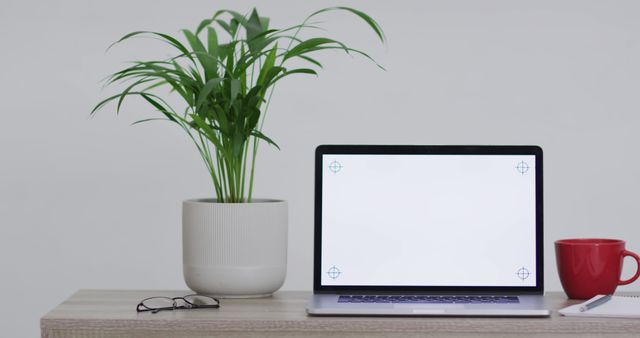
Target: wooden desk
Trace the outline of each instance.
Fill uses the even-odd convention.
[[[220,309],[164,311],[156,314],[135,312],[135,307],[141,299],[152,296],[178,296],[188,294],[186,291],[80,290],[41,319],[42,338],[85,337],[97,338],[102,337],[157,337],[168,338],[191,337],[321,337],[333,336],[342,337],[506,337],[514,336],[529,337],[640,337],[640,320],[623,319],[575,318],[560,317],[555,310],[550,318],[457,318],[435,317],[307,317],[305,310],[311,292],[278,292],[271,298],[240,300],[222,299]],[[567,301],[563,293],[549,293],[549,302],[552,309],[557,309],[576,302]]]

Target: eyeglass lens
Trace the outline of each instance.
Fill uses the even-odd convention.
[[[170,298],[166,297],[151,297],[153,298],[149,298],[142,301],[142,305],[147,308],[150,309],[169,308],[176,307],[177,305],[176,301]]]
[[[218,301],[214,298],[208,296],[196,295],[188,295],[183,297],[182,298],[188,303],[196,306],[200,306],[207,305],[205,306],[215,305],[219,305]]]

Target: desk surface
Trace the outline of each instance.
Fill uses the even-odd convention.
[[[497,337],[516,336],[539,337],[565,337],[569,336],[590,337],[606,335],[610,337],[640,337],[640,320],[626,319],[580,318],[561,317],[555,310],[576,302],[567,300],[563,293],[548,293],[549,305],[554,310],[551,318],[514,318],[380,317],[307,317],[305,308],[311,295],[310,292],[285,291],[276,293],[273,297],[258,299],[222,299],[220,309],[211,309],[164,311],[156,314],[135,312],[135,307],[141,299],[153,296],[181,296],[190,292],[184,291],[84,290],[80,290],[47,314],[41,320],[42,337],[52,338],[67,337],[173,337],[263,337],[267,336],[288,337],[324,337],[328,336],[353,337],[387,337],[395,335],[405,337]]]

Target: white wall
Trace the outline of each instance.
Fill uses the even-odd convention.
[[[389,69],[385,73],[363,60],[329,52],[322,57],[326,67],[319,78],[292,78],[278,87],[265,132],[280,143],[282,151],[262,147],[256,187],[257,195],[290,200],[290,241],[289,270],[284,289],[311,289],[312,270],[313,150],[320,143],[463,144],[539,144],[545,149],[546,281],[549,290],[560,290],[554,262],[553,240],[566,237],[601,236],[627,239],[629,249],[640,251],[637,210],[640,160],[637,154],[640,103],[637,92],[640,87],[640,4],[636,1],[415,1],[339,2],[363,9],[380,21],[390,41],[387,48],[379,46],[371,32],[347,15],[334,15],[325,20],[331,34],[370,52]],[[100,79],[123,66],[126,60],[167,56],[167,49],[156,41],[140,40],[103,52],[110,43],[129,31],[151,29],[175,34],[182,27],[193,27],[216,9],[229,8],[245,11],[255,4],[280,27],[299,22],[307,13],[334,2],[268,1],[33,1],[1,0],[0,11],[0,283],[3,296],[0,326],[14,337],[36,337],[39,317],[79,288],[185,289],[181,274],[180,203],[182,199],[211,195],[211,186],[195,150],[177,128],[168,124],[128,125],[137,118],[152,116],[150,108],[133,99],[118,118],[108,109],[93,119],[87,118],[92,105],[114,89],[101,90]],[[640,282],[621,289],[640,290]]]

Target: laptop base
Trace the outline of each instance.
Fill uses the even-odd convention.
[[[520,302],[513,304],[459,304],[455,303],[443,304],[419,304],[397,303],[338,303],[338,294],[315,294],[306,310],[309,315],[320,316],[462,316],[485,317],[548,317],[551,313],[546,304],[544,296],[538,295],[528,295],[518,296]]]

